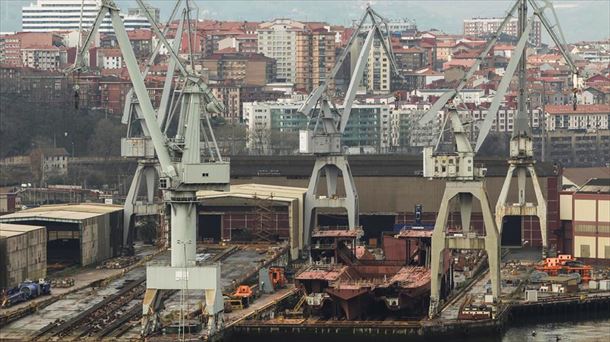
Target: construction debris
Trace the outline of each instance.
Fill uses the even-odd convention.
[[[111,259],[105,261],[99,266],[97,266],[97,269],[120,269],[125,268],[139,261],[140,257],[136,256],[126,256],[122,257],[119,257]]]
[[[74,286],[75,282],[76,281],[72,278],[59,278],[55,279],[51,279],[50,281],[52,288],[68,288]]]

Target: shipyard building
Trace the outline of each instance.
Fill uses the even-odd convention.
[[[97,204],[80,204],[76,205],[51,205],[28,209],[6,215],[0,217],[0,223],[5,223],[41,227],[46,230],[46,263],[57,263],[67,265],[74,264],[82,266],[90,265],[119,255],[121,250],[123,227],[122,217],[123,211],[122,206]]]

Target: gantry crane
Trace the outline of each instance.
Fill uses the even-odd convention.
[[[527,99],[527,59],[525,55],[526,45],[535,17],[538,17],[567,63],[572,73],[573,105],[576,110],[577,97],[582,81],[579,77],[578,69],[565,49],[565,40],[551,2],[546,0],[544,6],[540,7],[535,0],[518,0],[518,24],[519,40],[510,61],[485,118],[482,124],[475,148],[475,152],[479,150],[488,134],[494,119],[515,72],[518,71],[518,95],[517,102],[518,106],[510,142],[510,156],[508,161],[509,167],[496,207],[496,223],[501,233],[504,216],[538,216],[542,242],[542,257],[546,257],[548,245],[547,234],[547,210],[546,201],[542,192],[534,166],[535,162],[534,158],[531,125],[531,116],[528,112]],[[512,178],[517,173],[518,197],[516,204],[507,201]],[[536,204],[526,202],[526,181],[527,173],[529,173],[536,199]],[[543,13],[547,7],[551,9],[555,20],[553,25]],[[534,14],[528,19],[528,2],[534,10]],[[541,120],[545,120],[544,113]]]
[[[151,23],[151,27],[157,37],[167,50],[184,79],[185,84],[178,99],[180,112],[176,135],[170,139],[163,133],[150,99],[141,73],[117,7],[113,0],[102,0],[94,24],[77,56],[74,69],[81,68],[85,54],[106,15],[110,15],[117,40],[132,82],[134,92],[138,101],[137,106],[143,118],[160,165],[159,189],[164,190],[164,201],[170,207],[171,229],[171,263],[151,263],[147,265],[147,288],[143,304],[142,333],[145,335],[158,327],[158,307],[160,303],[159,291],[185,288],[204,291],[206,300],[205,313],[207,317],[207,334],[214,334],[223,327],[222,313],[224,309],[220,285],[220,264],[199,265],[196,261],[196,191],[202,189],[222,191],[229,190],[230,163],[221,157],[215,142],[209,119],[208,113],[222,113],[225,107],[215,97],[199,76],[186,68],[160,30],[158,25],[147,10],[141,0],[136,0]],[[211,141],[207,143],[210,153],[207,159],[201,160],[201,140],[202,132],[204,137],[210,137]],[[202,128],[204,121],[207,125],[208,132]]]
[[[128,158],[137,158],[137,167],[124,203],[123,224],[124,229],[123,236],[123,248],[125,254],[133,254],[133,238],[135,222],[135,216],[157,215],[161,209],[156,201],[158,190],[158,178],[161,173],[159,163],[155,156],[154,149],[146,124],[137,100],[134,96],[133,88],[126,94],[123,115],[121,122],[127,126],[127,133],[125,138],[121,139],[121,156]],[[175,68],[175,60],[170,58],[167,71],[159,108],[157,112],[157,121],[162,129],[166,128],[165,121],[167,114],[169,101],[172,90]],[[154,48],[142,73],[142,78],[146,78],[151,67],[159,54],[162,45],[160,41]],[[184,8],[180,22],[176,32],[176,37],[181,37],[185,18],[188,16],[188,5]],[[178,0],[175,5],[167,23],[173,22],[182,1]],[[182,39],[174,39],[173,45],[174,51],[179,51]],[[143,183],[145,185],[146,191],[143,202],[138,200]],[[162,35],[166,35],[169,30],[170,25],[166,25]]]
[[[313,153],[316,159],[305,198],[305,213],[303,241],[305,245],[309,245],[310,236],[316,222],[316,209],[321,208],[344,208],[347,212],[349,229],[356,229],[359,225],[358,195],[347,159],[342,150],[341,140],[348,122],[358,87],[361,82],[370,51],[375,37],[379,39],[394,72],[398,71],[392,50],[392,46],[386,20],[374,11],[371,7],[367,8],[358,25],[330,73],[326,78],[308,97],[297,111],[312,120],[316,118],[314,128],[300,132],[300,153]],[[351,77],[350,82],[343,101],[342,110],[336,107],[331,92],[331,85],[357,38],[367,18],[373,23],[368,31]],[[318,186],[323,173],[326,178],[326,196],[318,196]],[[343,178],[345,197],[341,197],[337,192],[337,181],[340,173]],[[384,37],[384,31],[388,34],[387,41]]]
[[[456,87],[442,95],[422,118],[419,125],[425,125],[437,117],[439,112],[449,102],[438,141],[443,137],[445,125],[449,122],[456,143],[454,152],[444,153],[437,151],[438,146],[425,148],[423,152],[423,171],[424,177],[434,178],[446,180],[445,190],[439,209],[432,236],[430,261],[431,269],[431,292],[429,312],[430,319],[437,314],[440,302],[440,289],[443,266],[442,252],[446,249],[477,249],[487,251],[492,293],[495,300],[500,294],[500,272],[499,268],[500,250],[499,232],[494,221],[485,186],[485,169],[475,165],[474,157],[476,153],[472,148],[465,129],[458,115],[459,93],[478,69],[482,62],[495,44],[500,34],[514,15],[518,4],[514,4],[492,37],[487,43],[471,67]],[[450,205],[457,199],[460,208],[462,231],[458,234],[453,234],[447,231],[447,223]],[[482,237],[470,229],[473,197],[479,200],[486,234]]]
[[[451,153],[441,153],[436,151],[437,146],[424,148],[424,177],[446,179],[446,186],[435,225],[432,239],[431,272],[431,294],[429,316],[433,317],[437,313],[440,300],[440,289],[442,262],[441,254],[444,249],[484,249],[487,253],[490,272],[491,288],[494,301],[498,299],[501,290],[499,265],[500,253],[501,220],[497,222],[498,212],[498,205],[496,209],[496,221],[492,216],[484,181],[486,169],[475,166],[474,158],[490,129],[497,110],[524,52],[534,18],[530,18],[525,25],[523,20],[527,19],[525,2],[530,1],[535,6],[536,14],[548,29],[552,30],[542,13],[549,4],[540,9],[533,0],[517,0],[513,5],[496,31],[478,56],[473,65],[455,88],[443,94],[423,117],[420,124],[425,124],[437,117],[439,111],[451,101],[447,108],[444,127],[447,122],[451,121],[451,129],[456,140],[455,151]],[[518,10],[521,35],[489,111],[480,131],[476,148],[472,148],[457,112],[459,101],[459,93],[466,85],[495,44],[500,34]],[[462,227],[462,232],[457,234],[446,232],[450,202],[456,198],[459,202]],[[482,237],[470,230],[473,196],[479,200],[486,234]],[[522,129],[521,133],[513,134],[515,142],[511,142],[511,156],[514,150],[529,149],[531,163],[533,164],[530,130]],[[544,219],[541,219],[541,225],[546,222],[546,206],[538,186],[539,202],[544,210]],[[520,115],[521,127],[529,127],[527,114],[524,110]],[[519,82],[520,94],[525,92],[525,69],[523,69],[523,78]],[[505,198],[508,190],[503,188],[498,204]],[[510,183],[512,164],[506,181]],[[546,244],[546,231],[542,234]],[[521,101],[525,109],[524,95]],[[522,178],[524,184],[525,173]],[[526,155],[522,150],[521,155]],[[533,184],[538,184],[536,179]]]

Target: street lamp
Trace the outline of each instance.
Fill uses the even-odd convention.
[[[186,315],[188,315],[188,282],[189,278],[188,271],[188,261],[186,257],[186,245],[192,244],[191,240],[184,241],[180,240],[176,240],[178,245],[183,245],[184,257],[185,264],[184,269],[182,273],[182,280],[184,280],[184,287],[182,290],[182,294],[180,298],[180,325],[178,332],[182,334],[181,340],[185,340],[186,328]],[[184,305],[186,301],[187,311],[185,315],[184,309]]]
[[[75,155],[75,146],[74,141],[73,139],[69,139],[71,140],[72,151],[71,155],[73,159]],[[69,135],[67,131],[65,133],[64,131],[64,136],[67,137],[69,136],[67,135]]]

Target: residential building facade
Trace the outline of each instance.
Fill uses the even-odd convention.
[[[251,85],[262,86],[275,81],[276,75],[276,61],[273,59],[260,54],[231,53],[214,54],[202,61],[202,66],[208,70],[210,80],[235,85]]]
[[[297,33],[305,29],[305,24],[289,19],[277,19],[270,22],[261,23],[257,30],[257,35],[258,53],[262,54],[268,57],[275,59],[277,63],[277,80],[281,82],[295,83],[296,79],[296,69],[297,51],[296,47],[297,41]]]
[[[22,31],[27,32],[75,31],[88,28],[92,26],[95,20],[101,1],[99,0],[36,0],[38,1],[22,8]],[[134,14],[126,14],[121,13],[126,30],[146,28],[150,28],[150,24],[144,15],[135,11]],[[110,17],[106,17],[99,28],[99,32],[113,32],[113,30]]]
[[[252,150],[269,151],[269,145],[273,143],[273,133],[279,133],[289,135],[296,138],[297,142],[299,131],[308,128],[309,118],[297,112],[302,101],[280,100],[276,102],[255,102],[243,104],[243,120],[249,132],[248,148]],[[370,147],[379,152],[387,152],[391,144],[391,115],[392,104],[372,104],[356,103],[352,108],[351,114],[343,136],[343,145],[349,147]]]
[[[469,19],[464,19],[463,24],[463,33],[467,36],[484,36],[494,34],[499,28],[504,19],[505,18],[473,18]],[[531,31],[529,41],[538,47],[541,43],[541,23],[536,17]],[[512,18],[507,24],[502,32],[512,36],[518,36],[518,18]]]
[[[335,63],[335,50],[336,46],[335,39],[335,34],[320,27],[320,29],[301,31],[297,32],[296,43],[296,68],[295,89],[309,93],[324,81],[330,74]],[[335,87],[331,83],[330,88]]]

